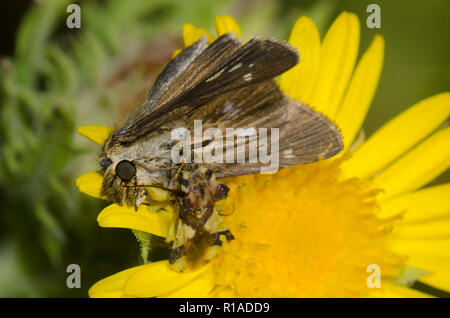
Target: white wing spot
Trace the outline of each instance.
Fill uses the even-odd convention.
[[[243,110],[239,107],[235,109],[226,117],[226,120],[228,120],[232,118],[241,112]]]
[[[245,74],[243,77],[245,82],[246,81],[251,81],[252,79],[252,74],[250,73]]]
[[[283,153],[284,158],[289,159],[293,159],[297,157],[294,155],[293,154],[293,150],[291,147],[290,149],[284,150]]]
[[[229,104],[228,102],[222,110],[222,114],[228,113],[235,105],[233,102],[229,102]]]
[[[238,63],[238,64],[234,66],[230,69],[229,68],[228,73],[232,72],[238,69],[242,66],[242,63]]]
[[[216,79],[220,76],[221,76],[224,70],[223,68],[222,70],[221,70],[217,73],[211,77],[206,80],[205,82],[209,82],[214,80]]]

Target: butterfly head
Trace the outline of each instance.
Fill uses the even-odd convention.
[[[132,147],[116,146],[109,149],[106,143],[99,157],[99,164],[104,173],[102,188],[101,192],[108,200],[121,205],[133,206],[138,207],[147,196],[146,187],[167,187],[169,182],[170,173],[167,156],[161,156],[161,152],[157,153],[148,152],[142,153],[139,151],[140,147]]]

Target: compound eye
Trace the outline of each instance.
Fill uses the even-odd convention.
[[[112,163],[112,162],[109,158],[105,157],[103,158],[101,158],[99,163],[100,165],[103,169],[107,169]]]
[[[128,181],[134,177],[136,173],[136,169],[133,163],[127,160],[121,160],[116,166],[115,171],[117,176],[124,181]]]

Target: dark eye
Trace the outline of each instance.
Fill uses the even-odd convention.
[[[99,162],[100,166],[104,169],[108,168],[112,163],[112,161],[108,158],[104,157],[106,158],[101,158]]]
[[[115,169],[117,176],[123,180],[123,181],[127,181],[131,179],[135,176],[136,172],[136,169],[133,163],[127,160],[122,160],[117,164]]]

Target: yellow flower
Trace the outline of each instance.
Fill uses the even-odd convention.
[[[450,161],[450,128],[438,129],[450,114],[450,93],[442,93],[421,101],[387,123],[364,142],[357,137],[374,95],[383,63],[384,39],[378,34],[356,65],[359,42],[359,22],[354,14],[343,12],[331,26],[322,42],[314,22],[305,16],[296,21],[289,40],[301,53],[301,63],[281,76],[279,84],[285,93],[308,104],[332,118],[342,130],[346,152],[336,158],[312,164],[283,169],[274,175],[252,175],[230,178],[224,181],[230,188],[229,198],[218,204],[232,214],[222,218],[237,239],[225,245],[216,258],[207,265],[193,272],[180,273],[172,269],[166,260],[130,268],[97,282],[88,292],[91,297],[365,297],[424,297],[428,295],[407,287],[416,279],[440,289],[450,291],[450,184],[441,185],[420,189],[448,168]],[[173,213],[164,192],[154,192],[153,204],[140,207],[138,211],[113,204],[102,211],[98,218],[99,226],[128,228],[166,237]],[[76,180],[80,191],[99,198],[102,174],[93,171]],[[101,145],[110,131],[107,127],[84,126],[78,132]],[[239,26],[230,16],[216,17],[217,35],[232,31],[240,36]],[[204,34],[208,31],[186,24],[183,33],[186,46],[191,44]],[[381,288],[376,288],[378,269],[381,276]]]

